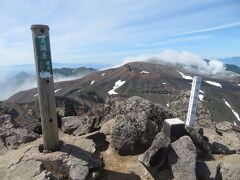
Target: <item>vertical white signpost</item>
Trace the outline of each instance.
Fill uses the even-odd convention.
[[[195,118],[197,107],[197,105],[199,93],[201,82],[201,77],[197,76],[194,76],[192,83],[191,93],[189,103],[188,112],[186,121],[186,125],[192,128],[194,125]]]

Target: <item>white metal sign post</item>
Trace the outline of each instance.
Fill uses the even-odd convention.
[[[186,122],[186,125],[192,128],[194,125],[195,118],[197,107],[198,97],[201,84],[201,77],[198,76],[194,76],[192,83],[191,93],[189,102],[188,111]]]

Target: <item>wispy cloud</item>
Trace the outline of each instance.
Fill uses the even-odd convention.
[[[236,27],[240,27],[240,21],[238,21],[234,22],[225,24],[217,25],[219,26],[214,26],[206,28],[199,29],[191,31],[180,33],[179,34],[183,35],[190,34],[201,33],[214,31],[226,29]]]

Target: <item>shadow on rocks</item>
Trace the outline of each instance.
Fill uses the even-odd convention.
[[[112,179],[117,180],[141,180],[141,178],[137,175],[133,173],[121,173],[108,170],[103,170],[103,172],[100,178],[98,179],[101,180],[114,180]]]

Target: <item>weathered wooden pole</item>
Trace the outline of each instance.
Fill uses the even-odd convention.
[[[56,104],[54,92],[53,73],[52,68],[52,64],[50,48],[49,27],[45,25],[33,25],[31,26],[33,42],[33,46],[35,58],[36,72],[37,72],[38,90],[39,102],[41,118],[43,137],[44,146],[44,150],[50,151],[54,151],[58,150],[59,146],[58,128],[57,123],[56,108]]]
[[[201,77],[197,76],[194,76],[192,83],[191,93],[189,102],[188,111],[186,122],[186,125],[192,128],[193,128],[195,120],[196,111],[197,109],[197,105],[199,93],[200,88],[201,84]]]

